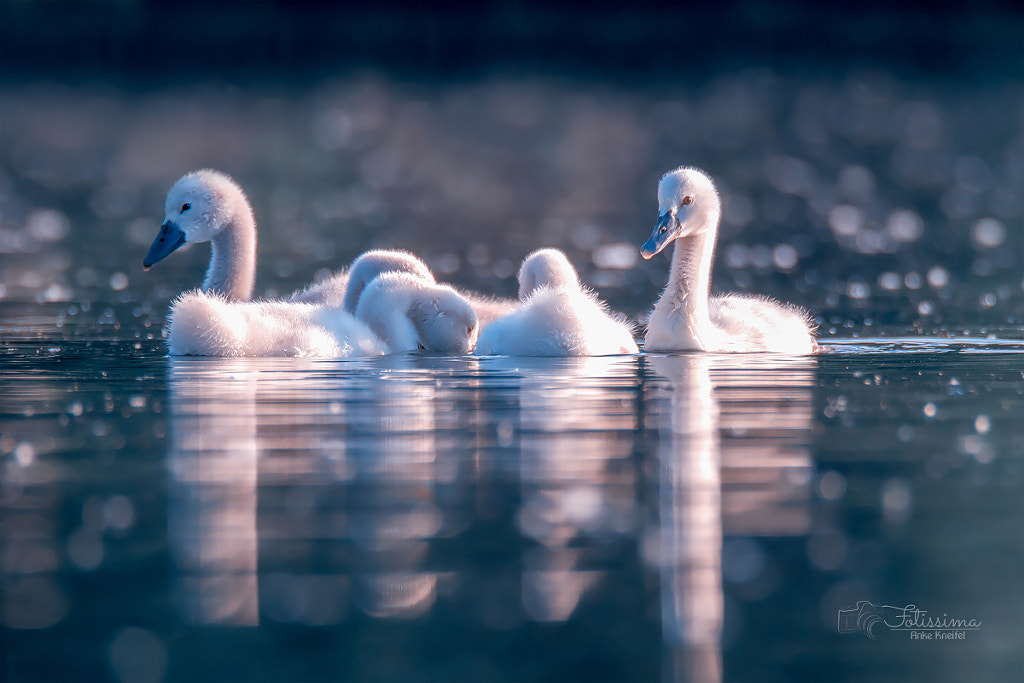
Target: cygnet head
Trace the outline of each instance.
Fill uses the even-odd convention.
[[[450,354],[468,354],[475,344],[478,328],[478,319],[470,303],[449,286],[433,284],[409,273],[385,272],[367,285],[359,301],[355,316],[369,326],[378,337],[394,351],[410,351],[416,348]]]
[[[254,225],[252,211],[243,191],[228,175],[212,170],[202,170],[186,174],[174,184],[168,193],[165,205],[165,220],[144,261],[146,269],[165,258],[183,245],[213,240],[227,226],[238,220],[245,220]]]
[[[716,188],[710,178],[698,169],[682,167],[663,175],[658,187],[659,217],[651,235],[641,248],[640,253],[644,259],[649,259],[661,251],[673,240],[716,229],[721,207]]]
[[[579,281],[578,274],[562,251],[552,248],[545,248],[534,251],[524,259],[518,275],[519,285],[519,300],[525,300],[537,289],[541,287],[556,287],[569,286],[579,288]]]
[[[470,353],[475,345],[478,332],[478,322],[476,314],[471,304],[455,291],[447,286],[431,286],[423,291],[414,301],[408,314],[419,334],[421,344],[425,349],[451,355],[465,355]]]

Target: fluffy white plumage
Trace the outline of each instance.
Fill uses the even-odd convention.
[[[412,274],[430,283],[435,283],[434,276],[424,262],[413,254],[402,250],[384,249],[376,249],[365,252],[355,259],[348,268],[289,296],[290,301],[325,304],[331,306],[341,306],[346,312],[354,314],[360,297],[366,286],[379,275],[390,272],[402,272]]]
[[[482,328],[475,350],[476,355],[570,356],[610,355],[636,353],[638,349],[632,335],[632,327],[627,322],[608,313],[606,305],[579,284],[578,274],[561,251],[554,249],[541,249],[530,254],[524,261],[519,273],[521,304],[511,312]]]
[[[363,322],[339,309],[311,303],[271,301],[232,302],[221,294],[193,290],[182,294],[172,303],[168,327],[169,354],[186,355],[244,357],[284,356],[291,357],[342,357],[386,354],[390,350]]]
[[[658,184],[659,219],[649,239],[641,248],[641,255],[647,260],[675,241],[668,282],[651,315],[645,340],[645,351],[780,352],[794,354],[809,354],[818,351],[809,314],[800,308],[755,295],[709,295],[711,272],[721,212],[721,203],[712,181],[699,170],[684,167],[666,174]]]
[[[344,309],[351,313],[355,313],[362,294],[368,284],[382,274],[392,272],[407,273],[430,284],[436,283],[432,273],[425,263],[412,253],[400,250],[377,249],[365,252],[354,261],[348,270],[348,283],[343,304]]]
[[[471,306],[449,288],[424,282],[409,274],[387,273],[372,281],[361,296],[358,316],[347,313],[338,306],[292,301],[266,301],[244,302],[231,301],[222,295],[195,290],[182,294],[172,305],[168,330],[169,351],[171,355],[328,357],[333,358],[387,354],[423,349],[456,354],[469,353],[477,333],[476,319]]]
[[[400,352],[421,348],[453,353],[468,353],[476,339],[477,323],[472,307],[450,288],[438,286],[426,265],[411,253],[380,249],[365,253],[349,268],[280,301],[251,301],[256,264],[256,224],[250,204],[241,188],[227,175],[210,169],[186,174],[171,187],[165,205],[165,220],[143,263],[147,269],[185,244],[209,241],[212,247],[209,267],[201,289],[183,293],[172,303],[168,327],[169,352],[173,355],[342,357]],[[372,289],[373,295],[358,316],[357,305]],[[395,279],[390,276],[397,272],[408,277]]]

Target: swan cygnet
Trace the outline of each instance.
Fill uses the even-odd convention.
[[[608,313],[606,305],[591,292],[580,285],[578,275],[562,251],[555,249],[541,249],[530,254],[524,261],[519,272],[519,291],[521,303],[513,311],[482,328],[475,350],[476,355],[561,356],[579,356],[632,354],[638,351],[630,324]]]
[[[721,203],[716,188],[707,176],[697,169],[682,167],[664,175],[658,186],[659,217],[652,234],[639,250],[644,259],[649,259],[664,249],[670,242],[675,242],[668,282],[650,317],[645,342],[645,351],[778,352],[796,354],[810,354],[818,351],[810,315],[801,308],[779,303],[766,297],[733,294],[709,296],[712,266],[721,212]]]
[[[478,320],[472,305],[454,289],[446,285],[439,285],[406,272],[385,272],[367,285],[359,298],[355,317],[366,324],[392,352],[411,351],[419,349],[454,355],[468,354],[474,347],[478,331]]]

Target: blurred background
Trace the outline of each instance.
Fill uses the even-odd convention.
[[[1024,319],[1024,207],[1024,10],[1014,2],[439,3],[387,2],[62,2],[15,0],[0,2],[0,300],[133,303],[136,314],[160,323],[170,297],[200,282],[209,252],[201,246],[143,273],[140,262],[162,219],[163,194],[184,172],[210,166],[232,174],[249,193],[260,229],[257,294],[287,293],[347,263],[370,246],[403,247],[420,253],[443,279],[496,294],[513,295],[519,261],[534,247],[553,245],[565,249],[586,280],[620,311],[639,317],[649,308],[666,278],[667,256],[643,263],[636,252],[656,220],[655,186],[661,174],[682,164],[703,167],[717,182],[726,204],[713,282],[716,289],[757,291],[807,306],[819,316],[826,334],[851,325],[885,325],[964,334],[1009,325],[1011,335]]]

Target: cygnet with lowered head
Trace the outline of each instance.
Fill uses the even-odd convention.
[[[668,282],[651,315],[645,340],[645,350],[651,352],[694,351],[730,352],[778,352],[794,354],[810,354],[818,351],[809,314],[802,309],[759,296],[733,294],[709,296],[713,258],[722,209],[718,194],[710,178],[698,169],[682,167],[664,175],[658,186],[659,217],[652,233],[639,251],[644,259],[649,259],[675,241]]]
[[[560,356],[614,355],[636,353],[637,347],[632,335],[632,327],[624,320],[610,315],[605,304],[580,285],[578,275],[562,251],[555,249],[540,249],[530,254],[524,261],[519,273],[521,304],[510,313],[482,328],[475,350],[476,355]]]

